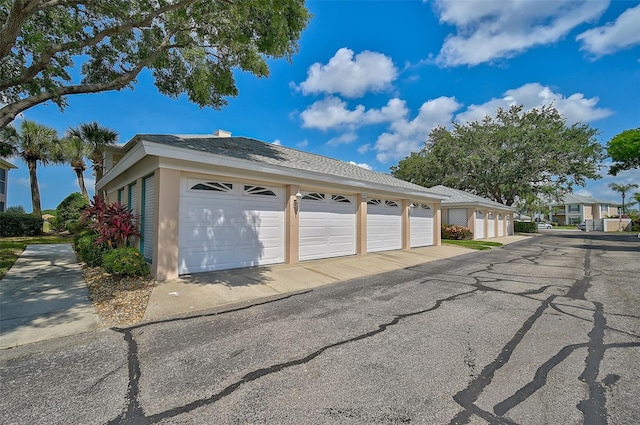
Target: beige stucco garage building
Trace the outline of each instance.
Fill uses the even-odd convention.
[[[490,200],[467,192],[440,185],[429,188],[430,191],[449,197],[441,202],[442,223],[465,226],[469,228],[473,234],[473,239],[477,240],[514,235],[513,218],[516,209]]]
[[[342,161],[244,137],[232,137],[230,133],[218,131],[213,135],[138,135],[121,147],[109,148],[105,158],[106,173],[96,186],[97,191],[105,193],[110,202],[117,201],[129,205],[140,218],[142,233],[139,247],[157,281],[191,273],[281,263],[295,263],[299,261],[440,244],[440,204],[447,196],[382,173],[374,172]]]

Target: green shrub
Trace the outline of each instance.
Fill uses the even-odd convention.
[[[76,233],[81,230],[80,227],[80,218],[83,212],[88,207],[89,203],[80,193],[76,192],[69,195],[56,207],[56,230],[61,231],[67,230],[71,233]]]
[[[538,226],[536,222],[521,222],[515,221],[514,224],[514,231],[520,233],[537,233],[538,231]]]
[[[96,232],[88,229],[84,229],[86,230],[83,230],[74,235],[73,242],[74,240],[74,244],[78,245],[77,244],[80,238],[87,236],[95,235],[97,238],[97,236]]]
[[[26,213],[26,212],[25,208],[21,205],[17,205],[15,206],[11,206],[6,209],[5,212],[20,213]]]
[[[4,237],[27,236],[37,236],[42,234],[43,224],[43,218],[31,214],[12,212],[4,212],[0,214],[0,236]]]
[[[468,227],[456,225],[446,224],[442,224],[441,229],[441,238],[449,240],[470,240],[473,238],[473,234]]]
[[[94,231],[89,234],[85,234],[84,236],[79,237],[75,243],[77,253],[81,260],[85,262],[89,266],[94,267],[102,265],[103,259],[103,255],[106,250],[105,246],[101,244],[95,244],[98,236]]]
[[[110,250],[104,253],[102,266],[104,270],[114,275],[143,276],[149,274],[145,260],[138,249],[131,247],[127,247],[123,248],[118,248]]]

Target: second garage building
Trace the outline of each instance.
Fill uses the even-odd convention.
[[[395,178],[388,174],[374,172],[346,162],[244,137],[233,137],[227,132],[219,131],[211,135],[138,135],[123,146],[108,149],[105,158],[106,174],[96,185],[96,189],[106,194],[108,200],[126,204],[140,217],[142,233],[140,248],[156,280],[170,279],[185,274],[280,263],[296,263],[301,261],[440,244],[440,202],[449,197]]]

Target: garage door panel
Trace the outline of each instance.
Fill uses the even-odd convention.
[[[476,212],[475,230],[476,234],[475,235],[475,239],[483,239],[485,238],[484,229],[484,214],[481,212]]]
[[[307,260],[352,255],[356,254],[356,214],[355,198],[341,195],[333,195],[329,193],[304,192],[300,213],[299,242],[299,254],[300,260]],[[335,202],[336,198],[343,202]]]
[[[187,216],[181,220],[180,241],[186,244],[192,240],[209,241],[216,239],[227,241],[232,237],[237,241],[258,237],[262,239],[267,238],[279,238],[282,230],[282,218],[278,212],[259,212],[255,211],[249,212],[233,208],[211,210],[203,206],[190,206],[190,211],[186,212]]]
[[[181,196],[180,213],[179,252],[179,274],[191,273],[277,263],[284,261],[284,199],[279,188],[268,188],[277,196],[247,195],[244,191],[244,186],[240,184],[225,184],[207,181],[198,186],[198,182],[189,181]],[[223,188],[226,192],[214,190],[193,190],[193,186]]]
[[[489,213],[488,218],[488,238],[492,238],[496,236],[495,234],[496,218],[494,214],[493,213]]]
[[[410,242],[411,247],[429,246],[433,245],[433,228],[434,224],[433,219],[433,213],[431,209],[422,205],[417,205],[412,210],[410,218],[410,229],[411,233]]]
[[[367,252],[374,252],[398,249],[402,249],[402,226],[401,209],[398,201],[389,201],[372,199],[368,202],[367,209]]]

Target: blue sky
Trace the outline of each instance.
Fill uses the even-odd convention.
[[[458,121],[476,120],[512,104],[523,104],[527,109],[551,103],[571,122],[583,121],[600,130],[599,139],[603,144],[623,130],[640,127],[640,1],[490,1],[486,0],[374,1],[331,1],[311,0],[306,3],[314,17],[300,39],[300,50],[289,64],[286,60],[270,61],[271,76],[261,80],[248,73],[236,72],[239,93],[223,110],[200,109],[185,98],[173,99],[159,95],[148,72],[140,75],[134,90],[69,97],[69,106],[61,113],[54,104],[42,105],[25,112],[24,117],[56,128],[61,134],[69,127],[94,120],[117,131],[122,144],[138,133],[204,134],[223,128],[234,134],[340,159],[383,172],[413,151],[419,151],[432,127]],[[70,193],[78,190],[75,174],[69,166],[38,167],[43,209],[54,208]],[[607,188],[608,182],[640,183],[640,169],[621,173],[616,177],[606,176],[606,166],[602,178],[574,191],[617,203],[620,195]],[[27,166],[17,158],[12,159],[19,169],[11,171],[7,206],[20,205],[31,211]],[[93,190],[94,177],[87,171],[87,184]]]

